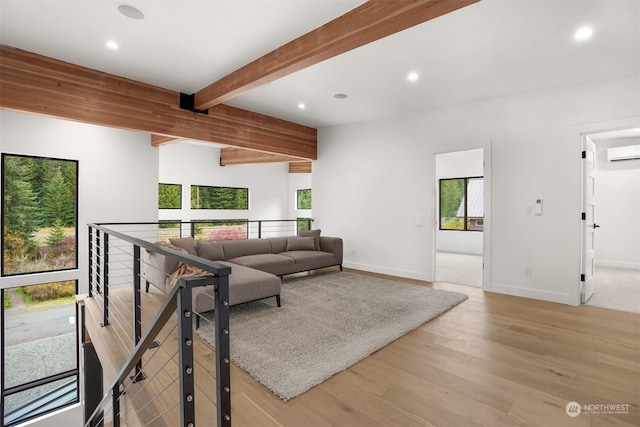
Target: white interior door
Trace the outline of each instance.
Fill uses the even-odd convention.
[[[581,294],[581,303],[586,303],[593,294],[595,286],[595,236],[598,226],[595,221],[595,145],[588,136],[583,136],[583,190],[582,245],[583,254],[582,261]]]

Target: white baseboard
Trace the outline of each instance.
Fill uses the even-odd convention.
[[[343,267],[348,268],[370,272],[400,277],[418,280],[429,281],[427,277],[426,273],[405,270],[389,268],[382,267],[359,263],[351,262],[343,262]]]
[[[485,292],[486,291],[521,297],[534,299],[564,304],[573,305],[568,294],[564,294],[528,288],[517,287],[509,285],[492,283],[484,287]]]
[[[622,261],[600,260],[595,261],[596,267],[600,266],[605,267],[621,268],[626,269],[640,270],[640,263],[626,262]]]

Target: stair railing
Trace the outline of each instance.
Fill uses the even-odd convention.
[[[231,426],[229,318],[229,281],[230,267],[155,244],[122,232],[96,224],[89,224],[89,299],[100,295],[103,315],[103,328],[111,325],[109,292],[110,282],[110,241],[114,239],[132,244],[133,259],[116,262],[132,262],[133,300],[133,335],[135,347],[108,388],[110,392],[105,395],[85,421],[85,426],[90,427],[104,424],[104,410],[111,402],[112,426],[119,427],[121,422],[120,400],[123,393],[123,385],[129,381],[133,383],[145,380],[141,358],[150,348],[168,321],[175,313],[177,321],[179,364],[178,362],[179,389],[180,425],[186,427],[195,427],[195,377],[192,298],[192,290],[197,287],[214,286],[215,338],[216,421],[218,426]],[[162,306],[144,333],[141,329],[141,262],[141,249],[159,253],[210,273],[206,276],[180,278],[164,301]],[[85,330],[84,306],[80,308],[81,317],[79,334]]]

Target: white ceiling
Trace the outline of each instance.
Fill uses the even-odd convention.
[[[640,78],[640,0],[483,0],[475,4],[342,55],[234,98],[228,104],[314,127],[337,125],[408,113],[412,111],[624,77]],[[54,0],[0,0],[0,43],[184,93],[193,93],[256,58],[358,6],[363,1],[341,0],[251,0],[173,1],[129,0],[115,1],[93,0],[60,1]],[[121,15],[116,8],[119,3],[129,3],[144,12],[145,20],[132,20]],[[591,25],[596,32],[591,40],[577,43],[572,35],[580,25]],[[410,83],[405,79],[409,70],[420,73],[418,82]],[[104,46],[108,40],[115,40],[121,48],[113,52]],[[332,96],[337,93],[349,94],[348,99],[338,100]],[[299,101],[307,105],[304,111],[297,108]]]

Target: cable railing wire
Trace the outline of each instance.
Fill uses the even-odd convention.
[[[160,417],[175,419],[175,408],[180,407],[180,424],[185,426],[195,422],[196,412],[203,413],[193,402],[197,383],[193,379],[193,371],[197,369],[202,377],[207,369],[191,356],[182,358],[183,351],[192,353],[193,333],[192,321],[196,316],[186,316],[191,310],[191,288],[199,286],[214,286],[216,290],[216,313],[228,326],[228,281],[229,267],[186,254],[178,255],[154,244],[161,234],[156,224],[142,231],[131,224],[124,226],[126,233],[104,225],[90,224],[89,229],[90,253],[89,277],[90,283],[90,295],[104,311],[105,325],[124,349],[135,345],[112,386],[111,390],[93,410],[93,414],[86,419],[88,425],[111,414],[113,427],[119,427],[121,417],[130,413],[148,426]],[[210,271],[213,275],[192,279],[180,279],[177,286],[166,296],[162,308],[142,335],[142,286],[148,284],[142,269],[148,266],[139,254],[143,249],[176,258],[180,261]],[[220,390],[229,390],[228,332],[218,325],[215,331],[221,345],[216,350],[216,421],[219,426],[231,426],[230,395],[222,395]],[[157,397],[154,410],[161,406],[162,412],[149,421],[143,420],[142,410],[132,406],[138,395],[132,387],[133,383]],[[119,294],[126,289],[133,289],[134,304],[128,304]],[[155,353],[149,353],[149,347],[153,340],[162,336],[160,350]],[[153,365],[153,357],[165,353],[166,363],[157,369]],[[178,322],[164,335],[165,323],[172,318],[177,318]],[[173,393],[177,383],[180,388],[192,389],[189,393],[181,392],[169,398],[169,393]],[[165,374],[176,369],[180,374],[169,381]],[[183,341],[173,339],[176,327]],[[170,353],[167,348],[176,344],[177,351]],[[191,367],[185,365],[183,360],[190,360]],[[135,313],[131,316],[127,315],[130,309]],[[167,406],[167,401],[177,403]],[[149,400],[143,407],[151,405]],[[179,367],[169,369],[169,365]],[[177,353],[180,360],[176,363]],[[127,378],[133,372],[133,377]]]

